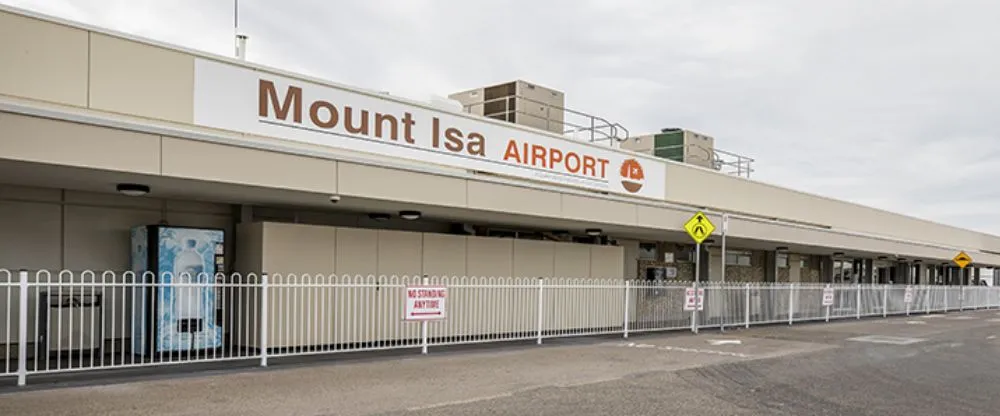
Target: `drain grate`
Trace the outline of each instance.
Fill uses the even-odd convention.
[[[846,339],[849,341],[875,343],[899,345],[908,345],[924,341],[927,339],[901,337],[878,335],[870,335],[866,336],[856,337]]]

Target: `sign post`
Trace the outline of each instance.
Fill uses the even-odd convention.
[[[429,285],[429,280],[425,275],[422,285],[415,285],[407,286],[405,292],[405,301],[404,320],[421,322],[421,349],[423,354],[427,354],[429,342],[428,337],[428,321],[446,319],[446,306],[448,295],[448,287],[441,285]]]
[[[696,299],[697,305],[692,309],[691,328],[693,333],[698,333],[698,311],[703,308],[703,297],[704,289],[699,288],[700,276],[701,245],[712,233],[715,229],[714,225],[703,212],[699,211],[688,220],[684,225],[684,229],[696,244],[695,257],[694,283],[692,288]]]
[[[726,239],[728,230],[729,218],[729,213],[724,213],[722,217],[721,238],[721,281],[724,283],[726,280],[726,265],[727,249],[726,245],[727,243]]]
[[[829,322],[831,309],[832,305],[834,304],[835,296],[834,288],[828,284],[823,290],[822,297],[822,306],[824,306],[826,310],[825,313],[825,318],[826,322]]]

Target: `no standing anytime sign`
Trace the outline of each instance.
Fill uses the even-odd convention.
[[[446,316],[446,303],[448,295],[448,290],[446,286],[407,286],[405,296],[405,312],[404,319],[410,321],[443,320]]]

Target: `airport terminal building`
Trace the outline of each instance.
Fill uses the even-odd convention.
[[[5,7],[0,10],[0,171],[0,266],[9,270],[128,270],[135,227],[155,225],[222,230],[218,270],[235,272],[316,273],[347,275],[434,275],[693,280],[694,245],[681,227],[695,212],[704,211],[717,228],[702,250],[702,278],[707,281],[974,284],[981,268],[1000,265],[1000,237],[945,225],[754,181],[749,159],[718,151],[713,137],[681,128],[636,133],[602,118],[564,108],[564,93],[520,80],[451,94],[449,104],[417,102],[380,92],[362,90],[222,56],[216,56]],[[950,261],[961,250],[973,257],[973,265],[961,271]]]

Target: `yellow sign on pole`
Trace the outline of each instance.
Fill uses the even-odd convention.
[[[684,228],[691,238],[698,244],[702,243],[716,230],[714,225],[705,214],[699,211],[685,223]]]
[[[973,261],[971,257],[963,251],[961,251],[953,258],[953,262],[959,267],[963,269],[967,266]]]

